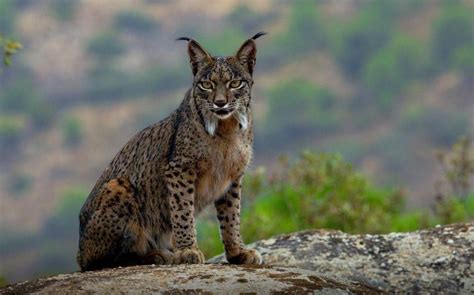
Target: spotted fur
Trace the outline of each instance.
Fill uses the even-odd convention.
[[[132,138],[113,159],[96,183],[80,212],[80,235],[77,259],[82,271],[125,265],[150,264],[204,263],[204,257],[196,242],[195,215],[211,202],[215,205],[227,258],[230,263],[243,264],[258,264],[262,262],[259,253],[245,247],[239,232],[240,221],[241,179],[252,155],[253,132],[251,108],[251,92],[256,53],[255,39],[264,34],[259,33],[244,43],[234,56],[221,57],[211,56],[197,41],[185,37],[180,39],[188,41],[188,53],[194,78],[192,86],[177,110],[161,121],[144,129]]]

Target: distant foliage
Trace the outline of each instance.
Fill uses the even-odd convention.
[[[4,152],[10,147],[15,145],[19,142],[21,138],[21,134],[25,131],[26,127],[26,122],[23,118],[16,116],[10,116],[2,114],[0,116],[0,151]]]
[[[89,42],[88,47],[88,51],[92,54],[98,59],[104,59],[108,60],[118,56],[125,52],[126,49],[125,45],[121,40],[119,35],[115,32],[111,31],[103,32],[97,35]]]
[[[31,176],[25,173],[21,172],[15,172],[9,177],[8,182],[8,191],[11,195],[11,197],[14,197],[18,195],[22,194],[26,192],[30,189],[33,182],[33,180]]]
[[[438,65],[441,67],[456,64],[456,59],[459,58],[463,51],[474,49],[474,19],[472,16],[472,9],[459,4],[454,1],[446,1],[444,8],[441,13],[441,14],[435,21],[433,25],[432,42],[433,57]],[[473,54],[471,50],[471,60]]]
[[[271,15],[262,13],[261,11],[257,12],[251,9],[245,4],[239,4],[231,11],[227,17],[228,22],[231,26],[239,28],[243,32],[256,32],[262,29],[264,23],[272,17]]]
[[[118,29],[123,30],[127,30],[131,31],[135,33],[148,33],[153,31],[159,27],[158,23],[151,17],[139,11],[124,11],[120,13],[115,17],[115,25]]]
[[[71,117],[66,117],[63,121],[62,125],[64,142],[68,147],[72,147],[76,146],[82,142],[83,136],[83,130],[81,125],[81,121],[79,119]]]
[[[298,80],[289,80],[277,85],[270,89],[267,95],[269,108],[266,118],[265,126],[265,130],[266,135],[270,141],[283,141],[287,139],[286,136],[294,138],[302,137],[306,134],[319,134],[331,131],[336,127],[340,119],[336,110],[335,96],[328,88],[319,87],[308,81],[296,79]]]
[[[40,129],[48,126],[54,119],[52,108],[50,103],[44,100],[41,94],[38,90],[34,81],[34,80],[27,71],[22,77],[18,77],[15,79],[7,79],[2,86],[5,86],[0,93],[0,110],[11,113],[17,113],[28,115],[28,117],[32,122],[35,129]]]
[[[188,70],[183,67],[175,68],[163,67],[158,65],[149,67],[138,73],[127,73],[107,63],[102,66],[94,69],[90,72],[89,78],[89,82],[85,88],[84,95],[88,99],[93,98],[94,102],[103,101],[107,101],[127,98],[131,96],[136,97],[144,95],[155,95],[155,93],[162,91],[170,91],[184,86],[189,78]]]
[[[331,30],[332,49],[340,65],[346,74],[350,77],[357,78],[365,65],[375,52],[384,47],[389,40],[392,33],[392,24],[389,19],[386,19],[374,9],[368,9],[359,13],[356,18],[347,22],[347,23],[335,25]]]
[[[386,46],[375,53],[362,68],[362,77],[364,84],[370,93],[374,97],[374,101],[381,109],[391,107],[395,104],[395,98],[409,85],[415,80],[419,79],[425,73],[428,63],[426,51],[416,40],[402,35],[398,35],[391,40]]]
[[[469,121],[467,113],[454,113],[443,108],[425,107],[413,112],[402,118],[401,128],[406,133],[411,133],[413,132],[422,136],[426,139],[432,142],[437,146],[442,146],[446,147],[451,145],[460,137],[468,133],[469,127]]]
[[[64,0],[52,0],[51,4],[51,8],[56,18],[61,21],[67,21],[72,19],[76,11],[77,6],[79,2],[78,1]]]
[[[12,33],[14,29],[14,25],[16,14],[16,9],[14,5],[14,1],[10,0],[3,0],[1,1],[0,2],[0,31],[5,34],[10,34]]]
[[[272,37],[273,41],[262,54],[259,60],[265,68],[271,68],[284,63],[293,58],[295,54],[301,54],[321,49],[326,47],[328,42],[326,24],[322,20],[319,9],[315,2],[310,0],[303,0],[291,2],[290,12],[286,29]]]

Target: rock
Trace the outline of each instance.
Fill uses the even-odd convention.
[[[45,294],[88,294],[92,293],[103,294],[137,293],[174,294],[238,294],[242,293],[265,294],[275,293],[304,294],[380,294],[379,290],[359,283],[329,278],[310,270],[298,269],[283,267],[259,266],[237,266],[214,264],[206,264],[204,265],[149,266],[141,266],[111,269],[99,271],[59,275],[28,282],[19,283],[0,290],[0,294],[24,294],[28,293]]]
[[[259,266],[236,266],[217,263],[226,261],[221,255],[208,261],[215,264],[164,266],[142,266],[112,269],[92,272],[65,274],[12,285],[0,290],[0,294],[49,293],[69,294],[98,293],[115,293],[220,294],[256,293],[260,294],[283,293],[347,294],[351,293],[376,294],[383,292],[393,293],[434,294],[474,294],[474,223],[456,224],[408,233],[393,233],[385,235],[350,235],[338,231],[312,230],[283,235],[249,245],[261,252],[265,265]]]
[[[313,230],[284,235],[254,243],[250,246],[260,251],[266,265],[291,267],[316,271],[329,277],[355,281],[376,287],[390,293],[426,293],[437,294],[441,292],[457,294],[474,293],[474,222],[464,224],[456,224],[408,233],[394,233],[383,235],[350,235],[339,231]],[[210,262],[221,262],[225,261],[221,255],[210,260]]]

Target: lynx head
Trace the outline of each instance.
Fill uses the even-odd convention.
[[[201,117],[205,124],[206,131],[212,136],[215,132],[220,120],[226,120],[232,116],[240,123],[240,128],[245,129],[248,127],[248,113],[251,97],[251,90],[253,83],[252,77],[256,59],[256,48],[255,39],[267,33],[261,32],[255,35],[243,43],[235,55],[222,57],[209,54],[197,41],[186,37],[180,38],[176,40],[184,40],[188,41],[188,53],[190,60],[191,69],[194,77],[191,92],[192,97],[195,101],[197,109]]]

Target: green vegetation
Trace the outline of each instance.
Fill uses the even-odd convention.
[[[3,64],[7,66],[9,66],[11,63],[12,56],[19,51],[22,47],[22,45],[18,42],[7,38],[0,33],[0,45],[3,49]]]
[[[288,25],[285,30],[277,34],[273,37],[273,41],[268,48],[259,58],[263,67],[271,68],[289,61],[296,54],[302,54],[327,47],[328,39],[327,41],[326,23],[322,21],[318,7],[313,0],[294,1],[290,8],[290,13],[288,19]]]
[[[70,117],[66,117],[63,121],[62,127],[64,142],[68,147],[71,147],[76,146],[81,143],[81,142],[83,138],[83,132],[80,120],[76,118]]]
[[[400,124],[401,126],[401,130],[405,132],[414,131],[435,144],[437,146],[449,146],[460,137],[468,133],[469,127],[469,120],[466,113],[453,113],[443,108],[424,107],[426,108],[419,108],[403,116]],[[439,119],[443,117],[443,121]]]
[[[169,68],[158,66],[152,66],[139,73],[126,73],[112,66],[104,65],[93,70],[90,74],[89,85],[85,88],[84,95],[87,98],[94,98],[94,101],[107,101],[128,98],[132,95],[136,96],[149,95],[153,94],[158,91],[168,91],[183,87],[188,79],[188,71],[184,66],[177,68]]]
[[[268,14],[257,13],[244,4],[238,4],[227,16],[227,20],[230,26],[238,28],[243,32],[256,32],[260,30],[265,22],[272,18],[272,16]]]
[[[456,63],[456,57],[460,52],[474,48],[474,19],[472,16],[472,10],[467,8],[459,3],[446,1],[444,8],[441,13],[441,14],[436,20],[433,25],[432,45],[433,57],[439,67],[451,66]],[[471,52],[471,59],[472,57],[472,50]]]
[[[115,27],[122,30],[129,30],[135,33],[148,33],[153,31],[158,28],[158,23],[151,17],[139,11],[124,11],[120,13],[115,17]]]
[[[319,87],[308,81],[302,80],[290,80],[277,85],[270,89],[267,96],[269,100],[269,110],[266,119],[266,126],[265,131],[270,141],[286,141],[290,137],[294,138],[302,137],[308,134],[321,134],[334,129],[339,124],[339,119],[336,108],[335,100],[335,96],[329,89],[325,88]]]
[[[76,11],[77,6],[78,2],[77,1],[63,0],[53,0],[51,3],[51,8],[56,18],[61,21],[68,21],[72,19]]]
[[[332,49],[335,53],[335,56],[342,68],[349,77],[357,78],[364,66],[370,59],[375,52],[384,47],[389,40],[392,33],[392,24],[381,16],[371,9],[360,11],[354,19],[340,25],[336,25],[331,29]],[[385,25],[379,25],[383,23]]]
[[[294,53],[299,50],[304,51],[308,51],[324,47],[326,44],[325,28],[323,24],[318,10],[318,6],[316,6],[314,1],[308,0],[304,0],[302,1],[295,1],[291,9],[287,30],[281,38],[282,38],[280,46],[284,46],[288,53]]]
[[[411,231],[436,225],[470,220],[474,219],[474,193],[469,184],[469,179],[474,173],[474,152],[466,139],[457,144],[463,147],[454,147],[446,174],[450,183],[462,183],[464,197],[459,196],[459,190],[453,190],[454,194],[444,195],[440,194],[434,210],[409,211],[405,206],[405,195],[398,190],[376,187],[360,174],[354,171],[350,165],[342,160],[340,156],[328,154],[319,154],[307,151],[302,153],[296,161],[291,163],[286,160],[281,163],[281,169],[279,174],[270,178],[261,171],[245,177],[243,194],[247,199],[243,205],[241,230],[244,240],[248,243],[280,234],[315,228],[337,229],[350,233],[386,233],[396,231]],[[206,220],[198,223],[198,234],[200,246],[208,258],[222,251],[217,222]]]
[[[11,176],[8,183],[8,192],[14,196],[21,194],[29,190],[32,184],[33,180],[31,176],[25,173],[21,172],[16,172],[11,175]]]
[[[116,32],[112,31],[106,31],[96,35],[89,43],[87,48],[90,53],[100,61],[112,59],[122,54],[126,49],[125,44],[121,41],[120,37]]]
[[[0,1],[0,30],[5,34],[11,34],[14,30],[14,25],[16,13],[16,9],[14,5],[14,1],[10,0],[2,0],[4,1]]]
[[[0,276],[0,288],[6,287],[8,284],[6,279],[2,276]]]
[[[362,78],[365,85],[374,98],[376,104],[380,105],[380,109],[388,108],[393,106],[395,102],[394,98],[398,96],[406,87],[421,77],[422,74],[426,71],[427,61],[424,48],[415,40],[406,36],[398,35],[391,40],[385,47],[374,54],[363,67],[362,72]]]
[[[0,120],[0,151],[6,151],[9,147],[14,145],[18,143],[21,138],[21,134],[25,131],[26,125],[25,121],[23,118],[15,116],[8,116],[1,113]]]

